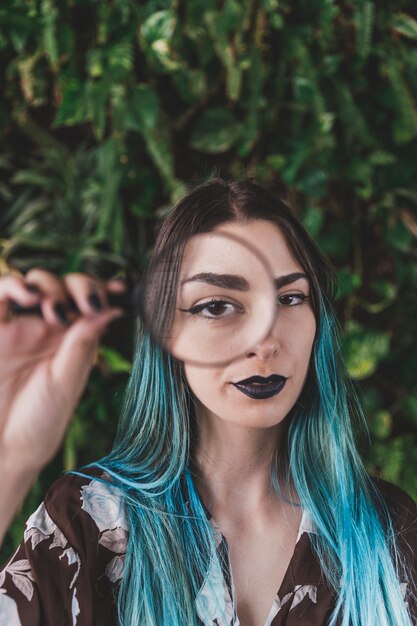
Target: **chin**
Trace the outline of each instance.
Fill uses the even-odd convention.
[[[263,399],[253,399],[240,392],[233,389],[232,395],[228,393],[218,402],[213,402],[213,397],[201,398],[197,401],[197,410],[200,417],[214,418],[226,424],[258,429],[264,429],[273,428],[283,422],[292,409],[294,403],[291,398],[283,397],[279,394],[269,398]]]
[[[258,407],[253,408],[253,409],[237,411],[234,408],[233,415],[228,416],[223,414],[219,416],[221,420],[230,424],[234,424],[238,426],[257,429],[267,429],[276,427],[284,421],[288,413],[286,412],[277,411],[276,407],[272,407],[261,409]]]

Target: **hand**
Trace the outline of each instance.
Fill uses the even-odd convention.
[[[19,472],[36,473],[54,456],[64,436],[75,408],[88,381],[101,336],[110,321],[123,314],[122,309],[108,308],[107,293],[120,293],[126,289],[121,281],[102,282],[84,274],[68,274],[61,279],[44,270],[32,269],[23,277],[11,275],[0,278],[0,458],[5,459]],[[26,308],[40,304],[43,317],[22,315],[10,318],[10,303],[11,299]],[[69,295],[75,301],[80,314],[68,313],[65,308]]]

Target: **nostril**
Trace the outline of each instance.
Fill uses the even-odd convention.
[[[272,342],[267,344],[266,343],[260,344],[251,348],[247,355],[249,357],[255,357],[263,359],[268,358],[275,355],[278,351],[278,347],[276,343]]]

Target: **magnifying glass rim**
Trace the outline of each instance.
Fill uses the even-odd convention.
[[[188,237],[174,246],[168,246],[154,255],[152,254],[139,282],[136,291],[135,298],[137,305],[139,316],[147,331],[157,344],[168,354],[180,362],[186,363],[194,366],[209,367],[214,367],[223,366],[232,362],[241,356],[257,343],[262,341],[269,333],[276,319],[275,299],[274,297],[271,319],[265,331],[256,340],[233,357],[228,357],[217,361],[205,361],[183,358],[170,351],[156,335],[147,319],[144,306],[144,295],[146,292],[147,278],[151,267],[157,267],[160,259],[164,262],[169,257],[171,252],[175,249],[175,258],[179,260],[180,264],[182,263],[186,244],[194,237],[211,236],[216,238],[221,237],[235,242],[241,245],[252,253],[264,269],[266,274],[269,278],[273,294],[275,290],[274,276],[271,265],[262,252],[250,243],[244,240],[240,237],[234,234],[216,231],[203,231],[192,234]],[[175,277],[179,278],[178,272]]]

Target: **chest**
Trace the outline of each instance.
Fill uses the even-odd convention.
[[[264,528],[260,527],[243,532],[226,535],[229,549],[230,561],[237,612],[241,626],[265,626],[278,592],[289,567],[295,548],[302,514],[298,511],[285,523],[281,523]]]

